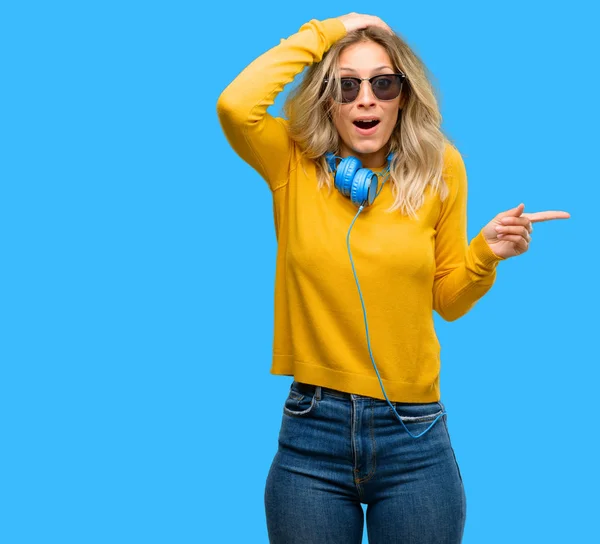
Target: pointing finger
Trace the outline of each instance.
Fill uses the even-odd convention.
[[[566,219],[570,218],[570,214],[568,212],[560,211],[543,211],[545,212],[523,213],[522,216],[528,218],[532,223],[552,220],[559,219]]]

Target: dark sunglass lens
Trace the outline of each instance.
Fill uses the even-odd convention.
[[[373,92],[378,99],[383,100],[392,100],[398,97],[400,93],[402,82],[400,77],[396,75],[384,75],[373,78],[372,85]]]
[[[360,87],[360,83],[353,79],[349,78],[341,78],[340,82],[341,90],[342,102],[346,103],[354,101],[358,97]]]

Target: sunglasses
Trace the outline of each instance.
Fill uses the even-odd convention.
[[[401,72],[396,74],[384,74],[375,76],[370,78],[344,77],[339,78],[341,95],[341,100],[338,100],[337,93],[334,93],[334,98],[337,102],[344,103],[352,103],[358,96],[363,81],[369,81],[373,93],[378,100],[387,101],[393,100],[399,96],[402,88],[403,83],[406,79],[406,75]],[[329,79],[324,79],[323,83],[324,87],[329,81]]]

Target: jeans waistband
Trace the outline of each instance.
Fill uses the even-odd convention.
[[[304,394],[310,395],[317,394],[320,399],[323,396],[331,396],[344,399],[352,399],[353,395],[356,398],[370,398],[362,395],[354,394],[330,388],[308,384],[302,382],[294,381],[291,386],[294,389]]]
[[[373,399],[373,397],[352,393],[350,393],[335,389],[322,386],[317,386],[301,382],[294,380],[291,385],[290,388],[302,394],[313,396],[314,395],[318,401],[324,396],[329,396],[347,400],[358,399]],[[446,410],[444,406],[441,401],[421,403],[390,401],[395,405],[418,405],[439,404],[443,410]],[[386,403],[388,401],[376,398],[376,402]]]

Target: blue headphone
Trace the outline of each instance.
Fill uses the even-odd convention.
[[[328,151],[325,156],[330,170],[334,175],[334,185],[344,196],[349,197],[352,202],[357,206],[367,206],[372,204],[378,193],[378,176],[368,168],[363,168],[361,162],[358,158],[351,156],[345,158],[339,157]],[[393,152],[387,156],[387,166],[382,175],[388,172],[393,158]],[[340,165],[337,165],[337,159],[341,159]]]

